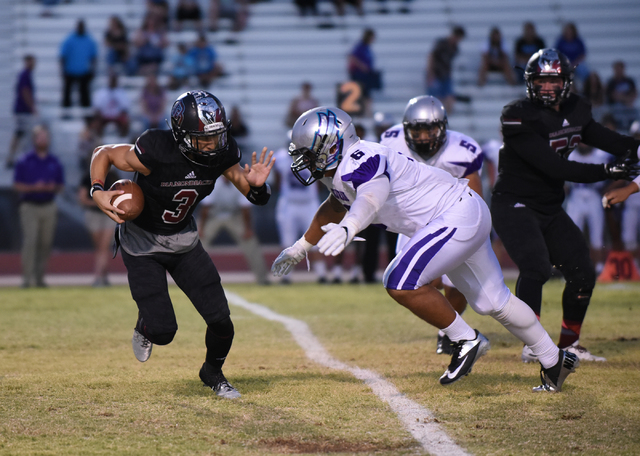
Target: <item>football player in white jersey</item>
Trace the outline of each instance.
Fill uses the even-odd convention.
[[[275,152],[276,162],[274,168],[276,181],[275,186],[278,191],[278,197],[276,205],[276,220],[280,238],[281,246],[288,246],[295,242],[305,231],[313,219],[316,210],[320,202],[319,194],[317,185],[305,186],[291,173],[292,160],[285,148],[281,148]],[[311,261],[314,272],[320,281],[326,281],[326,265],[323,258],[316,251],[314,255],[319,256]],[[289,283],[288,278],[283,277],[282,283]]]
[[[484,336],[469,326],[451,306],[443,294],[429,283],[445,273],[479,314],[492,316],[513,334],[535,351],[541,364],[542,384],[533,391],[560,392],[564,380],[580,363],[575,355],[558,349],[529,307],[512,294],[504,282],[501,269],[490,244],[491,217],[488,208],[480,196],[468,187],[468,180],[455,178],[445,171],[418,162],[411,157],[376,143],[359,140],[349,114],[337,108],[319,107],[302,114],[294,125],[289,153],[295,159],[291,171],[307,186],[319,179],[330,191],[330,195],[318,209],[312,222],[302,238],[281,253],[274,262],[271,270],[277,277],[286,274],[305,257],[309,249],[316,244],[322,254],[334,256],[340,254],[361,230],[373,223],[385,226],[387,230],[405,235],[411,238],[385,270],[383,283],[389,295],[420,318],[440,329],[454,342],[454,348],[450,364],[439,380],[445,386],[469,374],[475,362],[488,351],[490,344]]]
[[[413,158],[418,161],[447,171],[454,177],[468,179],[470,188],[482,197],[482,184],[480,173],[483,160],[483,153],[477,142],[468,136],[456,131],[448,130],[448,122],[446,110],[442,103],[435,97],[427,95],[413,98],[409,101],[405,109],[402,123],[392,126],[381,134],[380,143]],[[453,285],[446,275],[437,279],[431,284],[439,288],[444,287],[445,295],[455,310],[461,315],[465,310],[467,305],[466,298]],[[437,339],[436,354],[452,354],[453,348],[450,339],[440,330]],[[401,234],[398,238],[397,253],[406,243],[409,238]]]

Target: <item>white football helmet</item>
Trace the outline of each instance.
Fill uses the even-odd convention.
[[[447,114],[443,104],[436,98],[432,96],[418,96],[410,100],[405,109],[403,119],[403,124],[406,144],[413,151],[423,158],[428,159],[437,153],[445,142],[448,123]]]
[[[343,151],[345,151],[359,140],[351,117],[343,110],[333,107],[317,107],[302,114],[295,123],[292,129],[291,142],[289,148],[289,154],[294,161],[291,167],[293,173],[302,184],[307,186],[324,176],[325,172],[336,168],[341,160]],[[301,174],[302,170],[307,170],[311,173],[305,178],[305,173]]]

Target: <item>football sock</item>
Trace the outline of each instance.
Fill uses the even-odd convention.
[[[442,329],[443,333],[447,335],[451,341],[469,340],[473,340],[476,338],[476,334],[473,328],[471,328],[456,312],[456,317],[452,323],[447,327]]]
[[[569,346],[579,339],[582,322],[576,322],[564,319],[563,318],[561,332],[558,347],[565,348]]]
[[[221,322],[212,323],[208,325],[205,338],[205,342],[207,350],[206,355],[206,362],[216,368],[220,369],[224,363],[232,344],[234,336],[234,328],[230,318],[227,317],[227,319]]]
[[[557,363],[558,357],[558,348],[540,323],[534,312],[521,300],[512,294],[510,298],[502,309],[491,315],[506,328],[510,332],[530,347],[541,363],[545,368],[551,367]]]

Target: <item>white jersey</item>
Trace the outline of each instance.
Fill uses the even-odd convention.
[[[418,161],[426,164],[446,171],[454,177],[463,178],[475,172],[479,172],[481,168],[484,155],[481,148],[475,140],[468,136],[456,131],[447,130],[446,134],[447,138],[445,142],[438,152],[433,156],[426,160],[413,151],[407,146],[404,135],[403,124],[398,124],[384,131],[381,136],[380,143],[392,149],[412,157]]]
[[[568,157],[569,160],[581,163],[594,164],[603,164],[611,161],[611,155],[599,149],[594,148],[588,154],[581,154],[575,149]],[[587,183],[568,182],[572,192],[592,191],[599,192],[605,185],[604,181],[599,181],[601,182]]]
[[[305,186],[297,179],[291,170],[292,159],[289,155],[287,149],[281,148],[276,151],[275,156],[275,168],[280,178],[279,199],[288,204],[305,204],[310,203],[314,205],[314,211],[318,205],[318,190],[316,186]]]
[[[361,140],[342,153],[343,157],[333,177],[325,177],[321,181],[348,210],[353,203],[359,186],[376,178],[388,179],[390,183],[390,191],[387,198],[373,219],[372,224],[382,225],[389,231],[406,235],[410,237],[434,219],[440,216],[456,202],[467,188],[468,180],[456,178],[444,171],[418,162],[409,156],[376,143]]]

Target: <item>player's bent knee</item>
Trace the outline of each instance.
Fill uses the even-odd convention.
[[[157,334],[147,334],[147,338],[153,343],[157,345],[167,345],[171,343],[175,336],[176,332],[177,331],[173,331],[173,332]]]
[[[217,322],[208,323],[207,331],[218,337],[225,338],[230,337],[234,335],[234,326],[231,319],[228,316],[222,320],[216,321]]]

